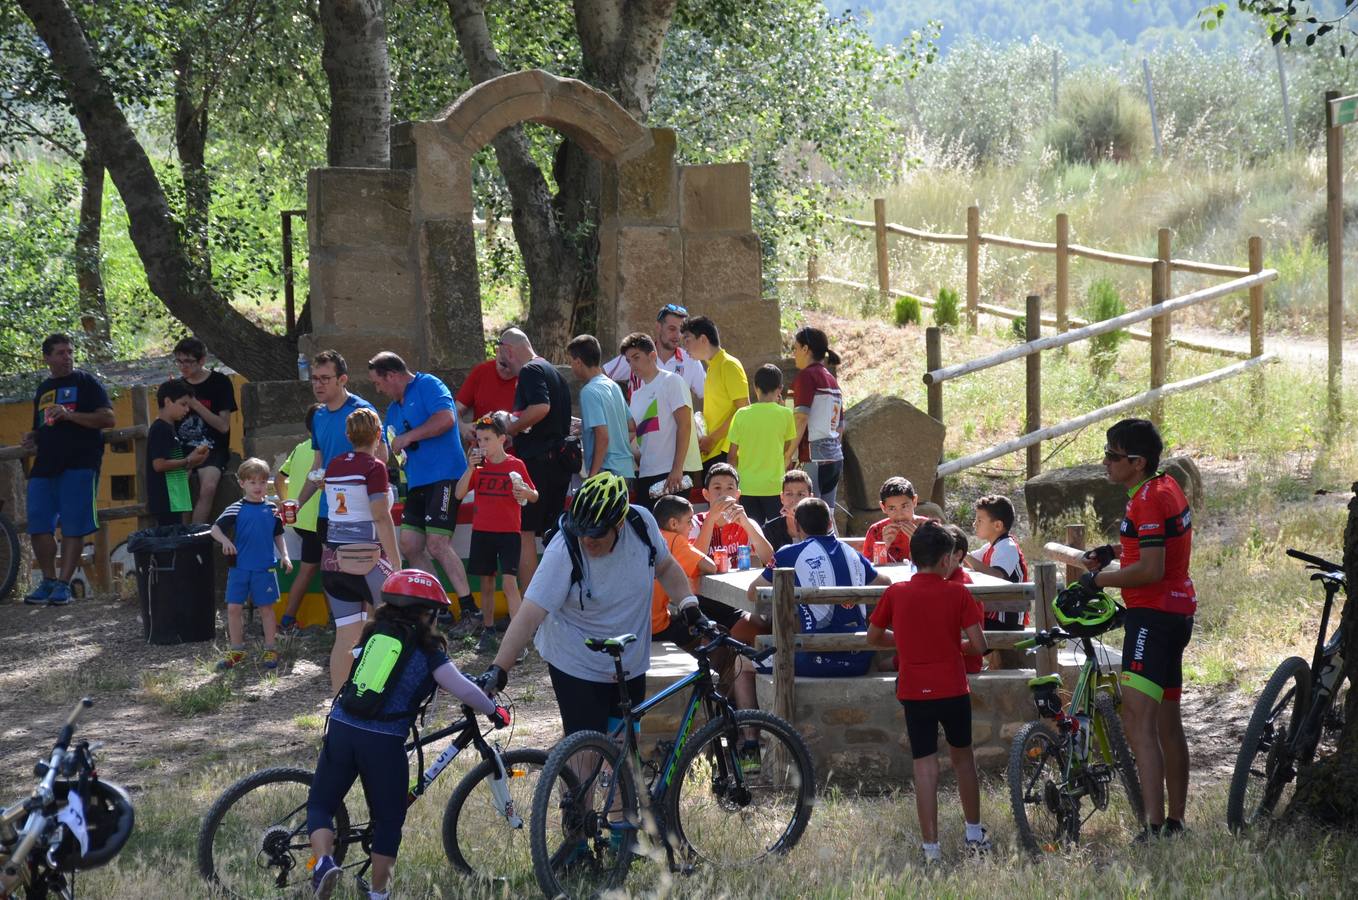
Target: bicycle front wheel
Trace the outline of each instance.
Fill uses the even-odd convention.
[[[1144,802],[1134,757],[1126,739],[1125,732],[1113,697],[1106,693],[1100,693],[1095,702],[1096,714],[1102,729],[1103,741],[1100,751],[1105,763],[1116,773],[1125,791],[1130,809],[1138,827],[1144,826],[1145,821]]]
[[[590,900],[620,886],[626,878],[641,822],[637,784],[631,766],[624,760],[621,746],[599,731],[579,731],[567,737],[550,752],[535,787],[530,825],[530,849],[536,881],[546,897]]]
[[[520,894],[532,868],[527,827],[535,790],[549,753],[539,749],[517,749],[499,755],[508,777],[501,782],[495,778],[496,768],[492,760],[483,760],[463,777],[450,796],[443,820],[442,833],[445,852],[453,867],[464,874],[512,886],[514,894]]]
[[[18,532],[14,522],[6,515],[0,512],[0,600],[6,599],[15,586],[20,572],[22,558]]]
[[[757,710],[737,710],[733,727],[723,718],[713,719],[691,738],[676,764],[674,777],[665,794],[666,823],[675,839],[675,845],[692,863],[699,860],[725,867],[744,866],[770,855],[785,853],[797,843],[809,821],[815,797],[813,766],[805,741],[787,722],[774,714]]]
[[[1232,832],[1240,832],[1271,816],[1274,810],[1294,789],[1297,764],[1292,743],[1310,705],[1310,667],[1301,657],[1290,657],[1279,665],[1260,694],[1246,729],[1229,788],[1227,804],[1227,824]]]
[[[1080,820],[1079,799],[1069,795],[1066,784],[1067,748],[1043,721],[1025,724],[1016,735],[1011,750],[1008,769],[1011,803],[1020,845],[1031,856],[1039,858],[1048,853],[1059,852],[1064,846],[1078,842]]]
[[[241,898],[273,897],[294,893],[309,883],[311,854],[306,826],[307,801],[313,777],[312,771],[298,768],[271,768],[249,775],[229,787],[211,806],[201,827],[196,851],[200,875],[229,896]],[[341,802],[334,816],[338,835],[349,829],[348,808]],[[338,842],[333,853],[336,863],[342,866],[347,846]]]

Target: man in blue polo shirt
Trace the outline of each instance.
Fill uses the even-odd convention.
[[[390,452],[405,455],[404,468],[409,491],[404,507],[400,538],[400,551],[412,567],[434,572],[431,559],[439,561],[458,595],[463,623],[475,623],[479,615],[461,559],[451,545],[459,504],[453,489],[469,465],[459,438],[454,400],[446,384],[429,373],[412,373],[399,355],[385,350],[368,361],[368,369],[375,388],[391,401],[384,421],[392,436]]]
[[[311,434],[314,453],[311,472],[323,472],[326,466],[337,457],[354,449],[346,434],[346,420],[351,413],[360,408],[376,409],[368,401],[347,391],[348,376],[346,360],[336,350],[324,350],[312,359],[310,378],[313,394],[320,405],[312,419]],[[298,507],[304,506],[313,494],[320,491],[317,527],[318,542],[323,545],[327,537],[328,521],[328,508],[320,477],[313,481],[308,472],[306,482],[297,498]],[[377,449],[377,459],[385,461],[388,455],[385,437]]]
[[[23,445],[37,451],[30,473],[27,494],[28,528],[35,556],[43,575],[41,582],[23,599],[30,605],[63,605],[71,602],[70,581],[83,553],[85,537],[97,531],[96,496],[103,451],[102,429],[114,427],[115,419],[107,393],[94,375],[74,368],[72,339],[64,334],[52,334],[43,341],[42,352],[51,375],[36,390],[33,407],[33,430],[23,436]],[[62,534],[61,573],[55,570],[57,546],[54,534],[59,525]]]

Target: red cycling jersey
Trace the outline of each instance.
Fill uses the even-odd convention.
[[[1196,609],[1195,590],[1188,571],[1192,542],[1191,510],[1185,494],[1173,478],[1161,472],[1143,482],[1131,492],[1120,530],[1121,566],[1125,568],[1140,560],[1142,548],[1164,547],[1165,556],[1163,578],[1155,583],[1121,589],[1123,603],[1130,608],[1148,608],[1181,615],[1193,615]]]

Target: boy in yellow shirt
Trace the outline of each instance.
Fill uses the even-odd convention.
[[[687,317],[681,327],[686,352],[695,359],[705,362],[707,367],[703,393],[703,414],[706,431],[698,440],[705,475],[712,465],[727,461],[729,442],[728,432],[734,415],[738,410],[749,405],[749,384],[740,360],[728,355],[721,347],[719,333],[714,322],[706,316]]]

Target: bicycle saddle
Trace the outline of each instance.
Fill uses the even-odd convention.
[[[620,656],[626,646],[638,640],[635,634],[627,633],[609,639],[593,638],[587,638],[585,641],[587,648],[593,651],[608,653],[615,656]]]

